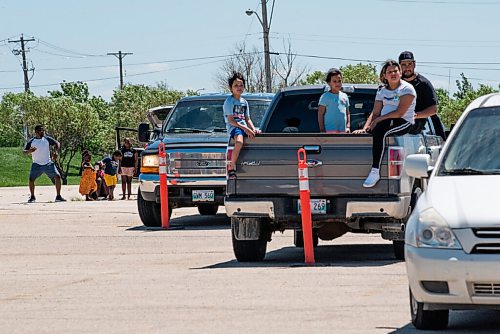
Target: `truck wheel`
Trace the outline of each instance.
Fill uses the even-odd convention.
[[[393,240],[393,250],[395,258],[398,260],[404,261],[405,260],[405,256],[404,251],[405,241],[403,240]]]
[[[213,204],[199,204],[198,206],[198,210],[200,215],[216,215],[218,210],[219,205],[215,203]]]
[[[412,323],[417,329],[424,330],[437,330],[446,329],[448,325],[449,310],[424,310],[424,303],[418,302],[414,297],[410,289],[410,307],[411,313]]]
[[[144,200],[141,193],[139,188],[137,199],[138,210],[141,220],[146,227],[161,227],[161,207],[159,203]],[[171,205],[169,208],[169,219],[170,219],[172,211]]]
[[[298,229],[294,230],[294,244],[296,247],[303,248],[304,246],[303,234],[302,230],[296,230]],[[319,243],[319,238],[317,229],[313,229],[313,247],[317,247]]]
[[[264,233],[261,232],[259,240],[238,240],[235,238],[234,225],[238,223],[237,218],[232,218],[232,228],[231,228],[233,251],[236,258],[238,262],[259,262],[264,260],[267,248],[267,240]]]

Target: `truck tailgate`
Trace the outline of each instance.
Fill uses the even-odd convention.
[[[260,134],[253,139],[245,138],[245,143],[240,153],[237,164],[237,181],[228,180],[228,195],[254,195],[258,194],[262,196],[298,196],[299,192],[298,183],[298,166],[297,149],[302,148],[308,148],[307,159],[310,166],[308,170],[311,196],[367,196],[386,196],[390,193],[398,193],[399,183],[387,178],[387,151],[384,157],[381,168],[381,180],[374,188],[363,188],[362,184],[371,169],[372,154],[371,156],[372,139],[371,135],[333,134],[281,134]],[[391,137],[386,139],[386,145],[395,145],[395,139]]]

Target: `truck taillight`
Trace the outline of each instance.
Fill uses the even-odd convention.
[[[405,156],[403,147],[393,146],[388,148],[388,174],[389,178],[400,178],[403,170],[404,160]]]
[[[232,147],[227,147],[226,154],[226,175],[229,169],[229,164],[231,160],[232,156],[232,153],[234,148]]]

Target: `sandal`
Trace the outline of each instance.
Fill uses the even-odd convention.
[[[235,170],[233,168],[232,170],[228,170],[228,179],[237,179],[237,175]]]

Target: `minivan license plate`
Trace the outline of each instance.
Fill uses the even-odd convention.
[[[311,211],[312,214],[326,214],[326,206],[327,202],[326,199],[310,199],[310,203]],[[299,199],[298,201],[298,212],[300,215],[301,211],[301,204]]]
[[[192,201],[195,202],[209,201],[212,202],[215,200],[214,191],[215,190],[193,190],[192,193]]]

